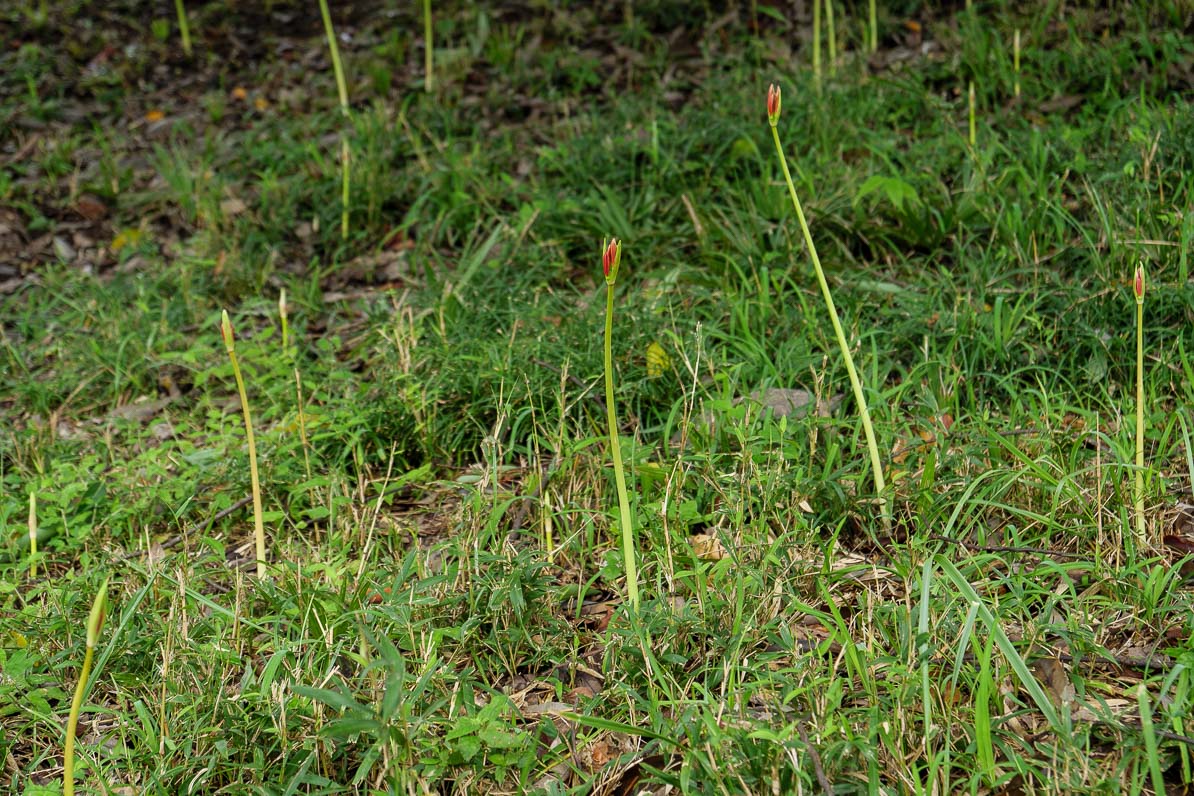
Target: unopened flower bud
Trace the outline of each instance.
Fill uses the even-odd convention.
[[[781,91],[778,86],[771,84],[768,90],[767,101],[767,110],[769,122],[773,126],[777,125],[778,120],[781,108]]]
[[[621,242],[615,238],[610,240],[603,245],[603,253],[602,262],[605,279],[608,285],[612,285],[615,283],[620,264],[621,254],[622,249]]]

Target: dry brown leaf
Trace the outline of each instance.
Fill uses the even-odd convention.
[[[694,554],[698,559],[710,561],[718,561],[729,557],[729,553],[719,539],[713,534],[700,533],[690,537],[689,542],[692,547]]]
[[[247,208],[246,202],[236,197],[231,197],[220,202],[220,213],[226,217],[234,217],[244,212]]]
[[[1054,703],[1059,707],[1072,704],[1075,697],[1075,691],[1064,665],[1059,659],[1050,657],[1037,660],[1032,663],[1032,670]]]

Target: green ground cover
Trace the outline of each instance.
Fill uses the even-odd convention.
[[[342,111],[318,3],[187,3],[192,55],[181,52],[173,4],[20,1],[0,11],[0,760],[9,794],[61,793],[67,716],[83,662],[91,601],[107,578],[109,606],[81,703],[74,778],[81,793],[1184,793],[1191,775],[1194,497],[1191,244],[1194,225],[1194,9],[1187,3],[880,3],[877,52],[868,53],[865,3],[836,2],[837,57],[813,77],[811,15],[782,4],[607,3],[433,4],[434,82],[427,91],[422,3],[331,4],[350,106]],[[772,142],[765,103],[771,82],[784,89],[779,134],[866,393],[887,487],[879,497],[859,413]],[[602,241],[622,240],[612,341],[617,413],[634,527],[641,605],[630,611],[604,399]],[[219,325],[228,310],[253,418],[268,558],[257,578],[248,450],[237,387]],[[1135,269],[1145,268],[1143,395],[1138,402]],[[342,145],[351,151],[347,234],[342,234]],[[1137,466],[1137,404],[1144,406],[1144,467]],[[30,555],[30,494],[35,495],[37,552]]]

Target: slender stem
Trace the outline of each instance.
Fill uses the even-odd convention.
[[[321,13],[331,56],[341,110],[346,119],[350,113],[346,82],[327,0],[319,0]],[[342,239],[347,239],[349,227],[349,146],[346,130],[342,137],[341,150],[342,180],[342,212],[341,225]]]
[[[433,60],[433,30],[431,4],[430,0],[423,0],[424,33],[425,41],[425,93],[431,93],[434,87]]]
[[[802,232],[813,263],[818,281],[847,370],[860,415],[869,450],[875,487],[880,503],[881,512],[886,524],[890,521],[885,491],[885,481],[876,439],[861,382],[857,373],[815,245],[794,186],[779,137],[776,124],[772,124],[771,129],[783,172]]]
[[[320,0],[320,7],[333,65],[334,72],[338,90],[341,109],[344,114],[348,115],[349,107],[346,83],[327,0]]]
[[[64,773],[63,792],[64,796],[74,796],[74,750],[77,731],[77,726],[85,689],[90,673],[93,655],[93,648],[89,645],[86,649],[84,662],[74,694],[68,721],[64,753]]]
[[[813,0],[813,27],[812,60],[815,82],[815,86],[818,93],[821,91],[822,68],[821,63],[821,0]]]
[[[831,77],[836,76],[836,37],[834,15],[834,0],[825,0],[826,26],[826,34],[828,49],[829,73]]]
[[[968,88],[968,122],[969,144],[973,151],[976,145],[976,110],[975,89],[973,81],[970,81]]]
[[[94,648],[98,642],[107,609],[108,578],[106,578],[94,597],[89,615],[87,624],[85,657],[73,697],[68,721],[67,732],[64,748],[64,777],[63,792],[64,796],[74,796],[74,751],[78,720],[86,687],[90,674]]]
[[[1019,97],[1021,93],[1020,78],[1020,60],[1021,46],[1020,31],[1017,27],[1014,32],[1013,52],[1014,72],[1014,96]]]
[[[189,57],[192,53],[192,49],[187,18],[183,0],[175,0],[176,11],[182,44],[185,55]]]
[[[870,50],[872,53],[877,51],[878,44],[877,39],[877,12],[875,0],[869,0],[869,22],[870,44]]]
[[[256,563],[256,571],[259,578],[265,578],[265,564],[266,554],[262,504],[253,428],[247,393],[238,360],[230,338],[226,338],[226,348],[231,361],[238,389],[246,431],[254,512],[254,528]]]
[[[288,357],[288,306],[286,300],[286,292],[284,287],[280,291],[278,305],[281,329],[282,347],[282,353],[284,357]]]
[[[1136,414],[1136,465],[1135,488],[1135,508],[1137,531],[1140,543],[1144,543],[1146,530],[1145,526],[1144,499],[1144,389],[1143,372],[1144,367],[1143,342],[1143,301],[1138,299],[1136,317],[1137,335]]]
[[[36,579],[37,573],[36,554],[37,556],[37,524],[36,493],[31,491],[29,497],[28,526],[28,532],[30,544],[30,580]]]
[[[347,239],[349,230],[349,208],[350,186],[350,145],[346,134],[342,139],[341,153],[342,173],[342,217],[341,222],[342,239]]]
[[[612,353],[612,333],[614,286],[607,283],[604,348],[605,382],[607,417],[618,499],[629,603],[632,611],[637,612],[639,604],[637,566],[635,556],[633,529],[623,466],[615,407]]]
[[[294,370],[296,385],[298,421],[304,459],[306,477],[309,482],[312,477],[312,473],[309,454],[309,445],[306,432],[304,404],[300,372],[297,366]]]

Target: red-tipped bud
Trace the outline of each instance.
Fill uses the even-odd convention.
[[[1145,280],[1143,264],[1139,264],[1135,272],[1134,283],[1134,291],[1137,303],[1143,303],[1145,287]]]
[[[616,280],[620,264],[622,246],[620,241],[615,238],[610,240],[603,245],[603,252],[602,261],[604,274],[607,284],[612,285]]]
[[[777,124],[781,108],[781,89],[772,83],[769,87],[767,97],[767,110],[769,122],[773,127]]]

